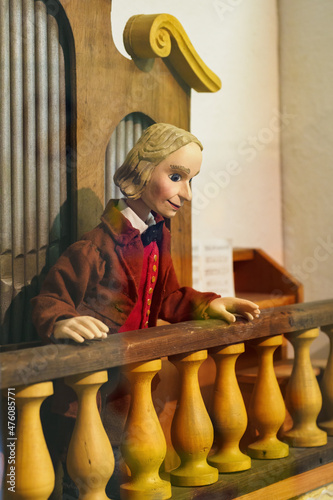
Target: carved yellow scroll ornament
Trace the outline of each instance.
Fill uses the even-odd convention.
[[[124,30],[124,43],[126,50],[132,58],[146,59],[159,57],[166,58],[174,69],[189,86],[199,92],[217,92],[221,87],[221,82],[218,76],[207,67],[195,50],[180,22],[174,16],[167,14],[154,14],[152,15],[140,15],[132,16],[128,21]]]

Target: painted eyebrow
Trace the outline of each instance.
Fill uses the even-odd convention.
[[[183,166],[179,165],[170,165],[170,168],[173,169],[185,172],[185,173],[190,174],[190,169],[187,168]]]

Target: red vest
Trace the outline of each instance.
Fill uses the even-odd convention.
[[[159,250],[156,242],[154,241],[144,248],[143,263],[141,277],[138,292],[138,299],[133,309],[125,322],[119,330],[119,332],[122,332],[148,328],[150,311],[153,298],[153,294],[158,274]]]

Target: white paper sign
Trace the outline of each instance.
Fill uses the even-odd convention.
[[[192,246],[193,288],[203,292],[214,292],[226,297],[235,296],[233,273],[233,254],[231,240],[218,238],[219,239],[211,239],[203,241],[194,240]]]

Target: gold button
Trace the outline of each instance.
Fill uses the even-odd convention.
[[[146,327],[148,325],[148,321],[146,321],[145,324]]]
[[[148,294],[152,294],[153,290],[153,288],[149,288],[148,293]]]
[[[156,272],[157,268],[157,266],[155,265],[153,265],[153,271]]]
[[[146,313],[148,317],[150,314],[150,310],[146,310],[148,311]]]
[[[154,258],[155,263],[157,260],[157,255],[155,253]]]
[[[151,305],[151,299],[148,299],[147,302],[148,305]]]
[[[152,276],[151,281],[153,284],[156,280],[156,277],[154,276]]]

